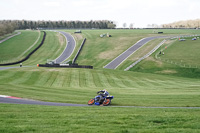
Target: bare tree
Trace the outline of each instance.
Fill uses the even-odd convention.
[[[132,29],[133,29],[134,23],[130,23],[129,28]]]
[[[123,27],[126,28],[127,26],[127,24],[125,23],[123,23]]]

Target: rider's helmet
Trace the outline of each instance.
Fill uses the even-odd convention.
[[[105,88],[103,91],[107,92],[107,90]]]

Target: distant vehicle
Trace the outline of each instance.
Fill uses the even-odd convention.
[[[82,33],[81,30],[77,30],[73,33]]]
[[[179,37],[179,41],[185,41],[187,39],[180,39]]]
[[[197,40],[196,36],[195,38],[192,38],[192,40]]]

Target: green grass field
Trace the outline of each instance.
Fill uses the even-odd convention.
[[[200,45],[200,41],[199,39],[195,40],[192,40],[193,37],[185,37],[186,41],[179,41],[178,39],[172,44],[167,48],[164,50],[165,54],[164,56],[160,56],[161,59],[164,60],[168,60],[177,64],[178,66],[179,64],[186,67],[199,67],[200,69],[200,51],[199,53]]]
[[[71,132],[76,133],[82,132],[91,133],[97,132],[114,133],[130,133],[134,132],[151,133],[172,133],[176,132],[187,133],[198,133],[200,130],[199,119],[200,121],[200,109],[149,109],[139,108],[99,107],[62,107],[23,105],[1,104],[0,117],[0,133],[19,133],[24,132],[29,133],[34,132],[41,133],[45,132],[52,133],[58,132],[61,133]]]
[[[82,30],[82,34],[73,34],[74,30],[63,30],[72,33],[77,42],[77,46],[75,51],[77,51],[84,37],[88,39],[77,61],[80,65],[94,65],[95,69],[70,69],[26,67],[4,70],[0,71],[0,95],[7,95],[43,101],[86,104],[88,100],[96,95],[96,92],[102,89],[107,89],[114,98],[112,101],[112,106],[126,106],[169,107],[200,107],[200,80],[195,72],[199,72],[199,68],[182,68],[176,65],[155,59],[155,54],[140,63],[129,71],[124,72],[123,69],[133,63],[133,61],[147,53],[153,47],[163,40],[153,40],[139,50],[131,56],[116,70],[103,69],[102,67],[114,58],[143,37],[152,36],[156,36],[159,34],[153,34],[151,30]],[[182,109],[178,108],[174,109],[132,108],[128,107],[124,108],[116,107],[58,107],[50,106],[28,105],[1,104],[0,119],[0,132],[93,132],[188,132],[199,132],[200,128],[199,124],[200,120],[199,115],[200,109]],[[35,66],[40,63],[46,63],[46,59],[54,59],[59,56],[65,47],[65,42],[64,37],[54,32],[47,31],[47,36],[44,45],[32,55],[30,59],[23,63],[23,65],[31,66]],[[165,35],[198,34],[200,30],[163,30]],[[169,53],[173,53],[174,45],[188,46],[172,40],[171,42],[167,42],[161,49],[166,46],[170,45],[165,52],[166,58],[172,58]],[[108,33],[113,36],[110,38],[100,38],[99,35],[103,33]],[[198,46],[198,42],[190,45]],[[196,57],[193,62],[197,62]],[[70,59],[73,59],[74,53]],[[180,49],[180,54],[183,54]]]
[[[174,77],[151,74],[145,74],[130,72],[103,70],[72,69],[62,69],[30,68],[22,68],[20,69],[13,69],[4,71],[0,71],[0,89],[1,87],[0,94],[16,96],[20,97],[40,100],[45,101],[75,103],[87,104],[87,101],[91,98],[95,96],[97,91],[105,88],[108,89],[111,94],[115,96],[112,105],[119,105],[142,106],[199,106],[200,99],[199,98],[200,93],[199,92],[200,84],[199,80],[186,78],[176,78]]]
[[[41,41],[43,34],[40,35],[40,38],[37,44],[35,44],[35,46],[25,53],[24,52],[32,46],[37,39],[39,35],[39,32],[37,31],[21,31],[20,30],[21,34],[10,39],[0,44],[0,62],[2,63],[6,63],[10,62],[17,61],[25,57],[31,51],[37,46],[38,46]],[[25,54],[22,54],[23,53]]]
[[[165,44],[152,55],[130,70],[135,71],[149,73],[165,74],[169,75],[173,75],[181,77],[200,78],[200,58],[199,60],[200,55],[198,51],[200,47],[200,40],[192,41],[192,37],[188,37],[190,38],[186,38],[186,41],[179,41],[178,39],[172,40],[167,40]],[[163,54],[159,54],[160,51],[164,52],[164,56]]]

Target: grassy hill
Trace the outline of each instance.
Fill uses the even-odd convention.
[[[77,44],[80,44],[82,40],[81,38],[87,38],[87,40],[81,54],[77,60],[78,64],[88,65],[92,65],[96,68],[101,68],[118,56],[135,43],[141,39],[145,37],[154,36],[174,36],[182,34],[186,35],[187,34],[200,34],[200,30],[182,30],[164,29],[156,30],[156,33],[154,33],[154,30],[150,29],[139,29],[137,30],[82,30],[82,34],[74,34],[74,30],[65,30],[63,31],[69,32],[77,38],[76,36],[79,36],[79,43]],[[138,58],[146,54],[152,48],[162,41],[162,39],[158,39],[152,41],[148,43],[148,45],[143,46],[140,51],[136,52],[136,54],[128,58],[118,69],[122,70],[125,66],[127,67],[134,61]],[[100,38],[100,34],[107,34],[105,33],[109,33],[112,37],[109,38],[105,37],[104,38]],[[164,34],[157,34],[158,30],[164,32]]]
[[[37,31],[21,31],[21,34],[10,39],[0,44],[0,63],[6,63],[10,62],[17,61],[25,57],[31,51],[37,46],[38,46],[41,41],[43,35],[41,32],[41,34]],[[31,49],[26,52],[25,51],[31,47],[37,39],[39,39],[37,43]]]
[[[159,49],[151,56],[146,59],[139,64],[130,70],[132,71],[145,72],[150,73],[165,74],[170,75],[174,75],[182,77],[199,78],[200,78],[200,58],[199,60],[200,55],[198,51],[200,48],[200,40],[193,41],[192,38],[194,37],[185,37],[186,41],[179,41],[179,39],[169,40]],[[160,51],[164,52],[164,56],[163,54],[159,54]]]
[[[85,36],[87,40],[77,62],[82,65],[94,65],[95,69],[91,70],[87,69],[69,69],[30,67],[24,67],[0,71],[0,95],[7,95],[45,101],[73,103],[87,104],[87,101],[95,96],[97,91],[103,89],[107,89],[114,98],[111,105],[120,106],[175,107],[199,107],[200,99],[200,82],[198,78],[188,78],[183,75],[173,76],[173,69],[181,70],[181,68],[175,65],[166,63],[155,59],[153,55],[138,65],[130,71],[124,72],[123,68],[145,54],[161,40],[153,40],[139,50],[131,56],[116,70],[103,69],[102,67],[140,39],[149,36],[158,36],[151,32],[154,30],[83,30],[81,34],[73,34],[77,42],[78,47]],[[199,109],[164,108],[136,108],[126,107],[127,108],[118,107],[56,107],[32,105],[1,104],[0,119],[0,132],[93,132],[171,132],[199,132],[200,128],[199,123]],[[47,59],[55,59],[62,52],[65,47],[65,42],[63,38],[60,34],[48,31],[44,45],[32,55],[30,59],[23,63],[25,65],[35,65],[39,63],[45,63]],[[162,30],[165,35],[192,34],[197,34],[199,30]],[[172,43],[180,43],[174,40],[168,43],[169,47],[165,52],[168,58],[172,58],[170,50],[174,49]],[[103,33],[108,33],[113,36],[110,38],[100,38],[99,35]],[[75,30],[63,30],[72,33]],[[188,70],[193,71],[189,67]]]

